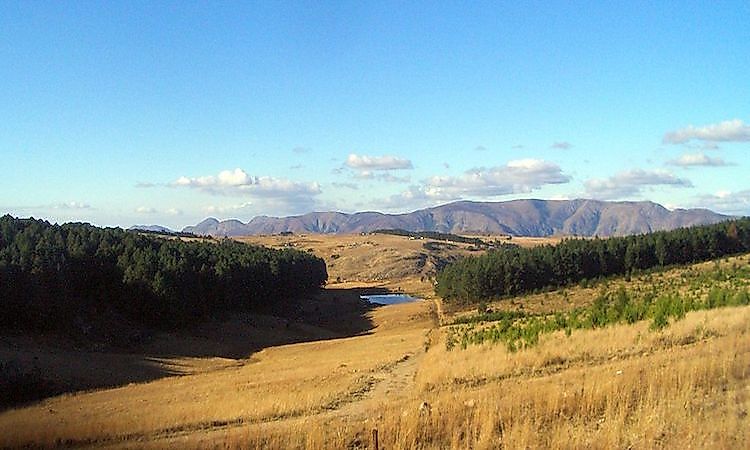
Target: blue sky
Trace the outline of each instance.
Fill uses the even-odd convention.
[[[652,200],[670,207],[706,207],[731,214],[750,214],[750,2],[733,2],[343,2],[6,2],[0,5],[0,213],[121,226],[154,222],[179,229],[209,216],[247,220],[256,215],[286,215],[321,210],[401,212],[461,199],[502,201],[518,198],[596,198],[612,200]]]

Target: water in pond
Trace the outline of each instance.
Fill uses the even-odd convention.
[[[360,299],[361,298],[369,302],[374,304],[387,305],[405,303],[412,302],[420,299],[410,296],[406,294],[380,294],[378,295],[360,295]]]

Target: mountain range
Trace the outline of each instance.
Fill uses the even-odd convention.
[[[159,225],[135,225],[127,229],[133,231],[143,231],[148,232],[159,233],[170,234],[175,232],[169,228]]]
[[[530,199],[499,202],[483,202],[461,201],[401,214],[388,214],[377,212],[361,212],[350,214],[338,212],[315,212],[296,216],[280,217],[258,216],[246,223],[235,219],[220,221],[214,218],[208,218],[196,225],[185,227],[182,232],[219,237],[266,234],[276,234],[284,232],[303,233],[350,233],[369,232],[379,229],[402,229],[410,231],[432,231],[467,234],[501,234],[540,237],[556,235],[599,236],[603,237],[636,234],[718,222],[732,218],[706,209],[680,209],[670,210],[656,203],[648,201],[630,202],[612,202],[586,199],[566,200],[538,200]]]

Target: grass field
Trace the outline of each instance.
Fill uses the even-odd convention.
[[[221,347],[221,330],[203,329],[200,336],[168,336],[159,341],[160,351],[196,346],[202,351],[150,360],[161,370],[173,374],[120,386],[66,394],[0,413],[0,446],[41,446],[181,448],[372,448],[372,430],[378,430],[380,448],[748,448],[750,441],[750,306],[733,306],[687,312],[680,318],[670,318],[668,326],[654,330],[650,320],[541,334],[537,343],[511,351],[505,345],[489,342],[450,349],[446,342],[456,320],[477,315],[476,309],[447,308],[438,299],[371,309],[344,308],[327,315],[327,303],[315,303],[308,312],[320,314],[313,325],[288,324],[268,317],[262,328],[255,317],[226,321],[226,343]],[[546,314],[590,306],[602,289],[624,289],[635,294],[654,288],[704,300],[714,288],[741,288],[749,255],[702,264],[499,301],[488,306],[493,310]],[[321,302],[343,302],[357,292],[352,287],[414,282],[413,273],[392,281],[350,280],[330,286]],[[348,258],[346,251],[367,253],[359,246],[372,236],[352,236],[347,240],[305,244],[318,252],[339,251],[337,261]],[[395,237],[392,246],[419,253],[421,242]],[[257,351],[258,340],[273,329],[277,336],[266,340]],[[255,334],[242,333],[249,321],[255,325]],[[476,322],[476,327],[490,326],[492,322]],[[414,283],[426,289],[418,277]]]
[[[393,291],[405,291],[425,297],[433,297],[432,277],[442,265],[459,257],[480,254],[484,251],[475,249],[473,245],[429,239],[411,239],[407,237],[382,234],[352,234],[348,235],[318,234],[285,236],[251,236],[238,238],[240,241],[277,248],[291,247],[312,252],[326,260],[330,286],[346,287],[377,286],[386,288]],[[508,241],[500,237],[474,236],[489,242],[497,239],[526,247],[558,243],[560,238],[547,238],[515,237]]]

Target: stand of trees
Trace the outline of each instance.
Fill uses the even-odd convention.
[[[426,238],[436,240],[440,240],[452,242],[471,244],[482,247],[482,246],[486,247],[487,243],[478,238],[472,238],[449,233],[445,233],[432,231],[410,231],[402,229],[379,229],[372,232],[376,234],[383,234],[401,236],[416,238]]]
[[[704,261],[731,254],[750,251],[750,218],[744,218],[716,224],[634,236],[600,239],[567,239],[555,246],[548,245],[531,248],[510,247],[489,252],[482,256],[465,258],[446,267],[437,277],[436,293],[447,300],[466,303],[481,302],[491,298],[516,295],[580,282],[586,280],[623,274],[651,268]]]
[[[100,228],[86,224],[53,225],[41,220],[17,219],[7,215],[0,219],[0,326],[10,329],[52,330],[70,327],[69,321],[109,314],[114,314],[144,325],[166,328],[177,327],[217,313],[231,310],[254,311],[270,310],[290,299],[316,291],[327,281],[325,261],[308,253],[292,249],[277,250],[226,240],[218,242],[188,242],[177,239],[157,238],[116,228]]]

